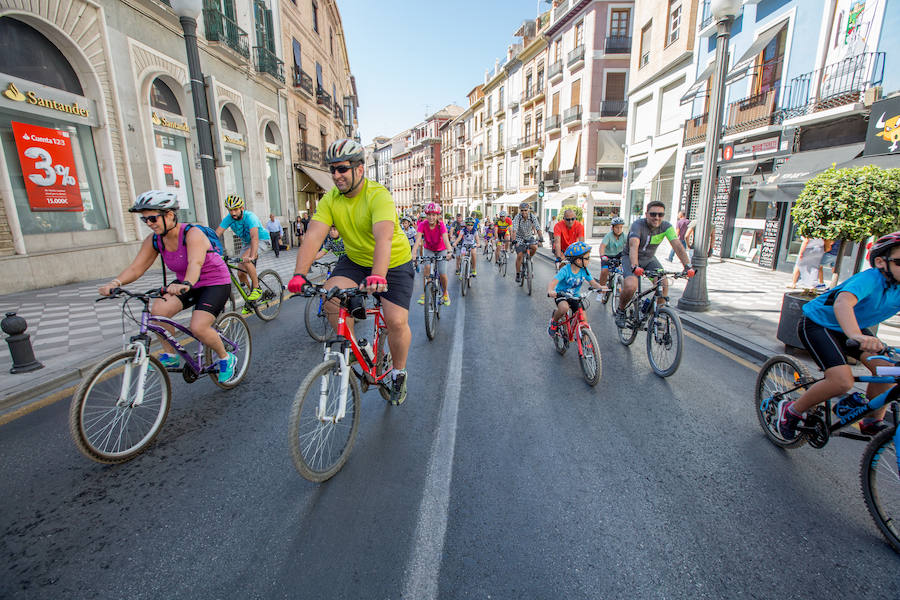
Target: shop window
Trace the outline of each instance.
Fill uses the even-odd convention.
[[[76,72],[60,50],[42,34],[25,23],[9,17],[1,17],[0,22],[0,72],[9,75],[84,96],[83,90]]]
[[[598,181],[605,182],[621,182],[623,178],[623,168],[617,167],[602,167],[598,169]]]
[[[275,137],[271,124],[268,124],[265,129],[264,136],[267,143],[275,145],[277,143]]]
[[[177,115],[181,115],[182,113],[177,99],[169,86],[160,79],[156,78],[151,85],[150,96],[150,103],[151,107],[162,110]]]
[[[222,125],[224,129],[234,132],[238,132],[238,127],[235,119],[231,111],[227,106],[223,106],[221,113],[220,120]]]

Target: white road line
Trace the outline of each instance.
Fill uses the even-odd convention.
[[[409,564],[406,570],[402,597],[417,600],[437,599],[438,595],[438,582],[448,518],[449,502],[461,384],[461,374],[464,337],[465,302],[458,302],[449,370],[446,382],[437,435],[432,445],[428,471],[418,514],[418,520]]]

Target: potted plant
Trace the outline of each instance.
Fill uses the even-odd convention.
[[[833,166],[808,181],[791,210],[791,217],[797,225],[799,234],[807,238],[840,240],[840,247],[834,269],[839,274],[846,245],[851,242],[863,243],[871,236],[878,237],[900,229],[900,169],[883,169],[873,166],[837,170]],[[789,346],[802,347],[797,332],[797,324],[802,314],[802,306],[818,294],[812,290],[785,293],[776,337]],[[856,263],[854,273],[860,265]]]

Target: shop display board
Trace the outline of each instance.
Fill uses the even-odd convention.
[[[183,160],[181,152],[174,150],[156,147],[157,162],[160,172],[162,183],[162,189],[174,193],[178,199],[179,204],[179,208],[185,210],[190,208],[183,165]]]
[[[759,266],[769,269],[774,269],[777,255],[777,246],[780,232],[781,222],[778,216],[777,208],[774,210],[767,210],[767,216],[760,248]],[[770,204],[770,208],[775,204],[774,202]]]
[[[713,256],[722,257],[722,242],[724,235],[731,188],[731,184],[732,178],[728,177],[718,177],[712,213],[712,225],[715,236],[712,253]]]
[[[84,208],[80,190],[70,133],[66,131],[12,121],[12,125],[29,204],[32,211],[64,211],[83,212]]]

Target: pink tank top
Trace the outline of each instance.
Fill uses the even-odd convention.
[[[222,257],[217,252],[207,252],[205,261],[201,268],[200,277],[193,287],[200,287],[227,284],[231,281],[228,269]],[[178,248],[174,251],[165,250],[165,245],[161,248],[163,259],[167,268],[174,272],[179,280],[184,280],[188,264],[187,250],[184,244],[184,235],[183,230],[186,224],[180,224],[178,234]]]

